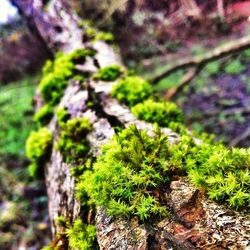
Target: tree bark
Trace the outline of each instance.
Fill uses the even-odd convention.
[[[131,221],[119,219],[108,215],[105,208],[97,208],[96,216],[97,238],[100,249],[245,249],[248,244],[249,216],[243,212],[236,212],[227,207],[208,200],[205,194],[194,187],[186,180],[178,177],[171,181],[169,190],[165,194],[170,213],[169,217],[161,219],[155,224],[145,224],[140,222],[135,218]],[[128,107],[120,104],[117,100],[110,97],[112,83],[95,82],[88,78],[86,89],[82,89],[80,81],[71,80],[58,107],[66,107],[72,118],[79,117],[89,117],[93,128],[87,137],[90,143],[92,152],[97,156],[101,154],[101,145],[107,143],[114,134],[114,127],[122,124],[126,127],[133,123],[140,129],[146,129],[150,135],[154,132],[152,124],[137,120],[130,111]],[[116,64],[122,65],[119,55],[112,47],[103,42],[97,42],[92,45],[87,43],[83,44],[81,39],[82,31],[77,25],[78,19],[71,10],[67,9],[62,1],[56,0],[51,0],[49,11],[45,13],[41,11],[40,15],[46,15],[48,20],[52,20],[51,26],[53,26],[56,20],[60,20],[60,26],[62,30],[59,35],[55,28],[49,33],[40,32],[50,49],[55,49],[54,45],[60,41],[59,48],[65,52],[72,51],[76,48],[93,46],[97,53],[94,59],[88,59],[84,65],[79,65],[77,69],[93,73],[97,71],[96,60],[101,67]],[[46,167],[46,183],[48,195],[49,213],[53,237],[60,233],[60,228],[56,222],[57,216],[63,216],[70,222],[79,217],[84,213],[79,201],[75,197],[75,180],[70,170],[73,165],[64,163],[60,153],[53,147],[52,156]],[[59,130],[55,116],[48,127],[53,132],[55,145],[59,137]],[[162,129],[168,136],[170,145],[179,141],[179,136],[166,127]],[[89,108],[87,104],[89,99],[94,100],[96,108]],[[40,27],[40,22],[36,22],[37,28],[42,31],[44,26]]]

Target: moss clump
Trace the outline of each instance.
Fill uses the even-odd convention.
[[[58,119],[58,123],[61,128],[65,126],[66,122],[70,119],[70,114],[68,114],[67,110],[65,108],[61,108],[60,110],[59,108],[56,114],[56,115]]]
[[[102,32],[98,32],[95,37],[92,41],[92,42],[99,41],[99,40],[104,41],[109,44],[115,43],[114,42],[114,37],[112,33],[108,32],[104,32],[100,31]]]
[[[183,136],[180,143],[171,148],[169,163],[181,172],[186,172],[192,183],[205,189],[208,193],[210,198],[221,202],[225,202],[237,209],[240,207],[250,207],[250,202],[249,186],[250,184],[249,170],[250,162],[250,148],[246,149],[238,149],[234,148],[229,151],[224,145],[211,145],[205,144],[199,145],[195,145],[191,137]]]
[[[131,107],[138,103],[143,101],[148,98],[152,95],[152,88],[148,82],[142,78],[137,76],[129,76],[122,79],[120,80],[117,85],[114,85],[112,90],[111,95],[116,98],[121,102]]]
[[[96,32],[93,28],[89,27],[87,29],[86,27],[84,34],[87,38],[89,40],[94,39],[96,35]]]
[[[63,156],[65,161],[68,163],[75,161],[76,162],[83,160],[89,150],[89,146],[88,141],[86,137],[89,132],[91,131],[91,127],[90,122],[88,118],[76,118],[72,120],[67,120],[67,122],[65,123],[61,123],[62,125],[62,129],[61,136],[55,148],[61,152]]]
[[[38,175],[42,174],[43,170],[42,167],[44,164],[48,159],[51,152],[52,142],[53,137],[51,132],[45,128],[41,128],[40,130],[36,132],[32,132],[27,140],[26,145],[26,154],[28,158],[32,161],[32,163],[29,168],[30,172],[30,175],[34,177],[38,177]]]
[[[99,69],[98,70],[98,74],[94,75],[93,78],[95,80],[112,81],[116,80],[123,72],[123,71],[120,66],[116,65],[111,65],[113,66],[109,66]]]
[[[75,249],[81,250],[98,249],[96,239],[96,229],[94,225],[84,225],[82,221],[78,219],[73,222],[73,225],[66,229],[66,235],[68,239],[70,248]]]
[[[132,113],[139,119],[146,120],[144,121],[151,122],[155,122],[159,124],[160,126],[167,127],[172,122],[183,122],[184,119],[182,111],[177,106],[177,105],[171,102],[156,102],[151,99],[149,99],[141,103],[139,103],[133,107],[132,108]]]
[[[158,197],[154,195],[154,191],[158,190],[161,186],[169,181],[168,174],[168,169],[165,158],[168,154],[167,136],[162,135],[158,129],[154,138],[149,137],[146,131],[139,131],[133,124],[129,129],[125,129],[117,135],[114,136],[110,143],[103,146],[103,154],[93,166],[93,172],[87,171],[83,174],[82,180],[77,184],[77,191],[81,193],[87,191],[87,194],[100,206],[104,205],[109,213],[118,216],[130,217],[136,215],[142,220],[145,220],[152,216],[162,216],[167,214],[166,207],[162,206]]]
[[[36,113],[34,117],[34,121],[38,123],[40,127],[46,126],[50,121],[52,119],[54,112],[54,111],[53,107],[49,106],[50,105],[46,105],[44,106]]]
[[[43,77],[40,83],[39,89],[42,96],[45,102],[52,106],[58,104],[60,100],[63,95],[65,88],[67,87],[69,78],[73,76],[75,68],[75,63],[84,63],[86,56],[94,56],[96,52],[93,50],[77,49],[73,53],[65,55],[61,53],[57,54],[54,62],[50,61],[47,61],[43,69]]]

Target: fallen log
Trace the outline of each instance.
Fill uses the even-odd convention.
[[[96,225],[98,246],[101,249],[224,249],[246,249],[249,242],[248,234],[249,230],[249,217],[245,211],[235,211],[225,205],[209,200],[205,192],[194,187],[184,178],[177,176],[171,179],[169,186],[162,195],[169,209],[169,215],[155,220],[151,223],[143,222],[136,217],[129,219],[120,218],[108,214],[105,207],[97,207],[94,220]],[[121,104],[115,99],[110,96],[113,82],[94,81],[91,77],[86,79],[84,89],[80,80],[71,80],[58,106],[60,108],[66,108],[71,118],[81,117],[89,118],[92,129],[87,137],[93,157],[97,157],[102,153],[101,145],[106,144],[114,136],[116,126],[127,127],[134,123],[138,129],[146,129],[149,134],[153,134],[153,125],[137,119],[126,105]],[[84,208],[76,197],[75,191],[76,179],[71,170],[74,164],[65,162],[61,153],[54,147],[57,143],[60,136],[60,129],[55,115],[47,127],[53,134],[53,146],[50,160],[46,165],[45,176],[48,195],[49,213],[53,237],[58,242],[58,235],[64,234],[65,229],[58,222],[58,217],[63,217],[70,225],[79,217],[86,223],[93,217]],[[77,26],[78,19],[60,0],[51,0],[49,11],[44,14],[49,16],[48,20],[60,20],[61,30],[55,29],[49,33],[41,33],[51,49],[55,50],[55,43],[64,52],[71,52],[76,48],[86,48],[91,46],[96,52],[95,58],[88,58],[85,63],[76,67],[84,72],[97,73],[99,68],[111,65],[122,65],[119,55],[113,47],[102,41],[98,41],[93,44],[89,43],[83,43],[81,38],[84,31]],[[162,128],[163,133],[167,135],[170,146],[179,142],[179,135],[167,128]],[[42,106],[43,100],[37,95],[37,105]],[[89,100],[92,100],[94,105],[89,106]],[[31,7],[36,9],[36,4]],[[37,24],[39,29],[39,21]]]

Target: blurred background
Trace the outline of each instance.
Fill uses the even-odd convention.
[[[27,167],[29,163],[25,156],[25,142],[31,130],[35,129],[36,125],[33,121],[32,99],[40,79],[42,66],[48,58],[48,53],[34,34],[30,31],[15,7],[7,0],[0,0],[0,7],[0,249],[39,249],[49,243],[50,236],[45,185],[42,181],[33,181],[28,174]],[[79,0],[65,0],[78,15],[100,30],[112,32],[124,63],[128,69],[148,79],[153,79],[168,66],[184,58],[191,58],[204,55],[207,51],[250,34],[250,1],[217,0]],[[175,93],[170,97],[184,111],[188,127],[193,130],[215,134],[217,140],[222,140],[227,146],[249,147],[250,141],[250,109],[249,105],[250,83],[250,48],[207,64],[195,76],[195,77],[181,88],[176,88],[191,69],[187,68],[178,70],[156,82],[153,86],[156,92],[165,99],[170,99],[169,92]],[[50,1],[43,1],[44,8],[49,8]]]

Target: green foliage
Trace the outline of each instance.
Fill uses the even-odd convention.
[[[58,121],[60,122],[62,126],[62,130],[60,138],[56,146],[56,149],[60,151],[62,154],[66,162],[69,163],[73,161],[80,161],[84,159],[89,150],[89,146],[88,141],[86,137],[89,132],[91,131],[91,127],[90,122],[88,118],[76,118],[72,120],[67,120],[67,122],[65,123]]]
[[[38,123],[40,127],[46,126],[50,121],[52,119],[54,112],[54,111],[53,107],[49,106],[50,105],[46,105],[44,106],[36,113],[34,117],[34,121]]]
[[[40,92],[45,102],[52,106],[58,104],[60,100],[63,95],[65,88],[67,87],[69,78],[73,76],[75,68],[75,64],[80,63],[84,63],[86,56],[94,56],[96,52],[93,50],[77,49],[73,53],[65,55],[61,53],[57,54],[54,62],[50,61],[47,61],[43,69],[43,77],[40,83]]]
[[[41,128],[36,132],[32,131],[26,143],[26,154],[28,158],[32,161],[32,163],[29,168],[30,172],[31,177],[37,177],[42,173],[42,169],[43,164],[47,161],[51,151],[53,137],[51,132],[45,128]]]
[[[242,64],[241,63],[239,59],[236,59],[227,64],[225,68],[225,72],[229,74],[238,74],[246,70],[246,66],[245,66]]]
[[[78,219],[73,222],[73,225],[66,229],[66,236],[68,237],[69,243],[70,248],[74,249],[81,250],[98,249],[96,245],[96,229],[94,225],[84,225],[82,221]]]
[[[171,149],[169,161],[171,165],[181,172],[187,172],[189,178],[193,184],[200,186],[208,192],[210,198],[221,202],[225,202],[237,209],[240,207],[245,207],[250,206],[250,196],[249,192],[250,180],[249,172],[250,160],[250,148],[246,149],[241,149],[233,148],[230,150],[221,144],[213,145],[204,144],[200,145],[195,145],[191,137],[183,136],[180,143],[172,147]]]
[[[117,79],[122,73],[123,71],[120,66],[116,65],[111,65],[113,66],[109,66],[99,69],[98,70],[98,74],[94,75],[93,78],[93,79],[98,80],[109,81],[113,81]]]
[[[138,103],[143,101],[148,98],[152,95],[152,88],[150,84],[147,81],[140,77],[136,76],[128,76],[123,79],[122,79],[115,85],[113,87],[111,94],[114,98],[115,97],[121,102],[131,107]]]
[[[177,106],[177,105],[172,102],[156,102],[151,99],[149,99],[141,103],[139,103],[133,107],[131,109],[133,114],[139,119],[144,120],[148,122],[155,122],[164,127],[168,127],[171,122],[183,122],[184,119],[182,111]]]
[[[204,69],[209,75],[215,75],[219,73],[220,69],[220,63],[216,61],[212,62],[211,62],[206,65]]]
[[[31,131],[36,128],[35,124],[32,119],[33,113],[32,104],[32,98],[34,95],[36,86],[33,84],[36,79],[40,75],[30,78],[26,78],[20,81],[8,84],[8,86],[4,86],[0,85],[0,110],[1,115],[0,122],[0,158],[6,160],[9,158],[14,159],[17,161],[25,159],[25,147],[24,149],[25,142]]]
[[[140,131],[132,124],[129,129],[125,129],[113,137],[109,144],[103,145],[103,153],[93,165],[93,171],[85,171],[80,181],[77,185],[77,192],[81,194],[85,192],[100,206],[104,205],[109,213],[117,216],[130,217],[136,215],[142,220],[148,219],[152,216],[163,216],[167,214],[166,208],[160,204],[160,199],[153,194],[154,189],[156,192],[161,186],[169,181],[166,157],[168,154],[167,136],[161,134],[158,128],[155,132],[157,134],[152,138],[148,136],[146,130]]]

